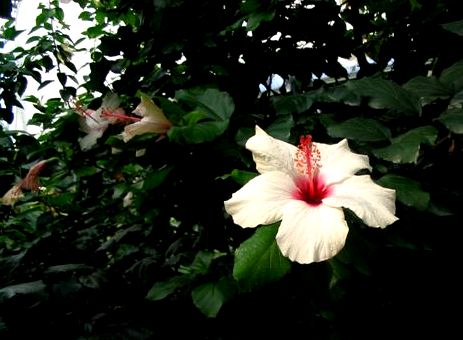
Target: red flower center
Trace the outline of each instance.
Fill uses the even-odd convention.
[[[302,200],[311,205],[318,205],[322,203],[323,198],[327,197],[331,192],[330,188],[326,186],[325,182],[318,172],[321,166],[320,161],[321,157],[318,148],[312,143],[312,137],[309,135],[300,137],[300,143],[295,158],[295,163],[296,169],[299,175],[295,182],[296,188],[293,194],[293,199]]]

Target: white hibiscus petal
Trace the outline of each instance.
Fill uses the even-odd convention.
[[[338,143],[333,145],[318,143],[314,143],[320,151],[322,165],[320,169],[320,173],[323,177],[328,185],[331,184],[340,182],[356,173],[362,169],[366,169],[371,170],[371,166],[369,164],[368,156],[358,154],[351,152],[346,139],[345,139]]]
[[[143,118],[142,120],[125,126],[124,130],[122,135],[124,142],[127,142],[135,136],[144,134],[148,133],[165,134],[169,130],[170,126],[162,122],[154,121],[148,118]]]
[[[315,207],[309,205],[302,201],[294,200],[287,204],[284,210],[282,222],[280,226],[276,237],[277,243],[283,255],[294,261],[304,264],[323,261],[333,257],[343,248],[348,232],[348,227],[342,209],[327,207],[322,204]]]
[[[101,137],[102,137],[103,133],[104,133],[105,129],[93,129],[88,132],[85,136],[79,139],[79,143],[82,151],[86,151],[90,149],[97,143],[97,139]]]
[[[333,207],[344,207],[350,209],[370,227],[379,227],[383,228],[399,219],[395,215],[395,190],[382,187],[372,181],[369,175],[363,176],[354,176],[337,185],[333,185],[331,194],[327,197],[323,199],[323,203]]]
[[[272,137],[259,127],[257,125],[255,135],[248,140],[245,147],[253,153],[253,158],[256,164],[256,169],[261,173],[272,171],[283,171],[294,177],[295,172],[294,167],[294,157],[297,150],[295,146],[279,140]]]
[[[164,114],[161,108],[158,107],[151,98],[146,95],[142,94],[140,103],[133,112],[134,113],[140,116],[148,118],[148,117],[157,122],[170,123]]]
[[[243,227],[255,227],[260,224],[270,224],[281,220],[284,206],[290,200],[295,187],[291,177],[282,172],[268,172],[258,176],[251,180],[239,190],[232,195],[231,199],[224,202],[226,211],[232,216],[235,223]]]

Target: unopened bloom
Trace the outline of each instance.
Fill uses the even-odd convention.
[[[311,136],[302,136],[298,147],[273,138],[256,125],[256,134],[247,141],[246,146],[252,153],[259,175],[252,179],[225,202],[225,209],[232,217],[235,223],[245,228],[282,221],[275,239],[283,255],[294,261],[301,263],[319,262],[334,257],[344,246],[348,231],[342,207],[350,209],[368,226],[383,228],[397,220],[395,213],[395,191],[380,186],[373,182],[369,175],[355,175],[360,169],[371,169],[367,156],[351,152],[345,139],[333,145],[312,142]]]
[[[44,160],[39,162],[30,168],[27,174],[21,182],[15,185],[7,192],[4,195],[0,200],[0,203],[6,205],[12,205],[18,201],[23,195],[22,189],[29,190],[33,192],[38,192],[40,187],[39,176],[45,167],[48,161]]]
[[[38,191],[40,186],[39,177],[40,174],[46,166],[47,165],[47,161],[46,160],[42,160],[30,168],[26,176],[22,181],[21,184],[21,188],[24,189],[29,190],[33,192],[37,192]]]
[[[10,190],[5,193],[3,197],[0,198],[0,202],[1,204],[11,206],[15,204],[23,195],[20,184],[15,184]]]
[[[124,141],[126,142],[133,138],[134,136],[149,133],[155,133],[164,136],[172,126],[171,122],[166,117],[161,109],[146,95],[142,94],[140,103],[133,112],[134,113],[142,117],[141,120],[126,126],[122,135]]]

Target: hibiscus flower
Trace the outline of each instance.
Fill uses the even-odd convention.
[[[122,134],[123,139],[126,143],[136,135],[140,135],[148,133],[153,133],[158,134],[163,138],[172,125],[166,117],[161,109],[146,95],[142,94],[140,103],[133,112],[134,113],[142,117],[139,121],[133,123],[126,126]]]
[[[345,139],[333,145],[312,142],[311,136],[302,136],[298,147],[276,139],[270,136],[256,125],[256,133],[247,141],[246,146],[252,153],[259,175],[252,179],[225,202],[225,209],[232,217],[235,223],[245,228],[251,228],[263,224],[270,224],[281,221],[276,238],[277,244],[283,255],[292,260],[303,264],[322,261],[332,258],[343,248],[348,232],[348,228],[342,207],[350,209],[368,226],[383,228],[397,220],[395,213],[395,191],[380,186],[373,182],[369,175],[355,175],[360,169],[371,169],[367,156],[352,153]]]
[[[80,127],[82,131],[86,133],[86,135],[78,140],[82,151],[86,151],[92,148],[96,144],[98,139],[103,136],[104,133],[110,124],[126,123],[140,120],[140,118],[126,115],[124,109],[120,107],[120,99],[115,93],[108,93],[103,99],[101,107],[96,110],[88,109],[83,109],[79,107],[76,108],[78,112],[82,115],[80,122]]]

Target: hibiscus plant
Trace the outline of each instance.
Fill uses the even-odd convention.
[[[462,18],[457,2],[449,0],[339,1],[330,0],[266,1],[51,0],[42,2],[31,31],[16,29],[14,17],[1,22],[0,79],[0,338],[10,339],[165,339],[169,338],[216,339],[274,338],[278,327],[289,338],[338,339],[420,337],[450,329],[446,303],[455,298],[454,270],[458,268],[457,243],[462,216],[463,86]],[[79,12],[79,20],[87,25],[80,38],[71,38],[65,8]],[[25,114],[31,116],[27,126],[41,129],[39,134],[16,129],[9,123]],[[84,54],[91,61],[80,70],[74,56]],[[55,85],[59,88],[50,97],[42,98],[40,91]],[[13,47],[18,38],[26,36],[27,45]],[[26,6],[26,2],[6,1],[14,6]]]

